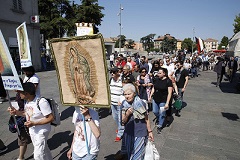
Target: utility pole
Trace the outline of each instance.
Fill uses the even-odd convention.
[[[119,15],[120,19],[119,25],[120,29],[120,33],[119,37],[120,35],[119,40],[119,54],[121,51],[121,31],[122,27],[121,20],[121,12],[123,9],[120,3],[120,11],[118,15]]]
[[[192,55],[193,53],[193,48],[194,40],[195,28],[193,26],[193,31],[192,44]]]

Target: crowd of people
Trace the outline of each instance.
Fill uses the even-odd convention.
[[[149,138],[153,141],[153,136],[152,131],[155,127],[151,127],[149,120],[149,113],[152,111],[155,117],[154,119],[157,133],[160,134],[165,125],[169,124],[173,113],[177,116],[180,116],[181,107],[177,109],[172,107],[172,103],[174,103],[174,99],[179,99],[183,102],[183,95],[187,88],[189,76],[189,70],[193,68],[190,66],[186,66],[185,59],[186,58],[184,54],[180,53],[179,55],[175,56],[166,55],[161,59],[152,60],[152,62],[146,57],[137,55],[134,57],[129,56],[125,57],[121,54],[116,57],[110,57],[110,63],[111,67],[110,69],[111,77],[109,82],[110,86],[111,102],[111,107],[113,118],[117,126],[115,142],[118,142],[122,140],[121,150],[115,155],[115,159],[137,159],[144,159],[144,150],[147,142],[146,139]]]
[[[217,74],[217,80],[216,87],[220,86],[223,77],[226,73],[230,82],[232,82],[238,68],[238,65],[236,57],[225,58],[224,55],[206,54],[200,55],[196,54],[187,55],[181,52],[176,55],[171,55],[165,54],[162,59],[157,59],[150,61],[147,57],[138,55],[125,57],[120,54],[115,58],[113,53],[110,57],[110,71],[111,77],[109,81],[111,101],[111,112],[116,125],[116,136],[114,142],[122,142],[120,151],[115,155],[115,159],[126,159],[131,160],[140,159],[144,159],[145,153],[145,148],[148,140],[154,141],[153,129],[156,129],[157,134],[160,134],[166,125],[170,125],[173,113],[176,117],[180,117],[181,108],[175,108],[173,104],[178,100],[183,103],[183,96],[186,90],[190,78],[194,78],[199,76],[199,71],[214,70]],[[27,149],[27,145],[32,142],[34,149],[34,160],[49,160],[53,159],[47,144],[48,136],[51,130],[50,124],[53,119],[53,115],[49,104],[46,99],[41,98],[40,87],[40,79],[36,73],[34,68],[31,66],[23,69],[25,76],[22,82],[24,91],[16,91],[16,100],[19,106],[19,111],[12,107],[7,108],[11,115],[26,116],[25,128],[21,129],[18,137],[19,153],[18,160],[23,160]],[[99,117],[98,113],[93,109],[81,106],[75,108],[72,121],[75,126],[73,139],[69,150],[66,156],[68,159],[79,160],[77,159],[85,160],[96,159],[99,151],[101,131]],[[149,114],[152,110],[155,127],[151,126]],[[7,148],[0,139],[0,148],[1,152],[7,151]],[[1,90],[1,99],[6,99],[6,93]]]

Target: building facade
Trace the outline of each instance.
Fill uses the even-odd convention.
[[[5,1],[1,1],[0,10],[1,10],[0,19],[0,28],[8,47],[17,70],[19,70],[19,54],[17,41],[16,28],[24,22],[26,22],[27,31],[29,40],[30,51],[31,53],[32,63],[36,70],[40,70],[41,68],[40,44],[40,27],[35,18],[37,17],[38,13],[38,1],[36,0],[7,0]]]
[[[213,38],[209,38],[205,40],[204,39],[205,51],[208,52],[213,52],[211,51],[217,50],[218,46],[218,40],[212,39]]]
[[[154,40],[154,49],[160,49],[161,51],[162,43],[162,42],[166,36],[169,40],[170,39],[176,38],[174,37],[169,34],[165,34],[164,36],[161,36]],[[177,50],[181,50],[181,47],[182,41],[178,39],[176,39],[177,41],[177,45],[176,43]]]

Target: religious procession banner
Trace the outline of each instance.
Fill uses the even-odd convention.
[[[81,36],[69,38],[51,39],[50,44],[51,51],[53,55],[57,72],[58,78],[61,101],[63,105],[71,106],[75,106],[82,105],[92,107],[103,107],[110,108],[110,101],[109,82],[107,72],[106,56],[105,56],[103,39],[101,34]]]
[[[0,71],[4,87],[7,90],[23,90],[19,77],[16,70],[11,56],[5,41],[1,31],[0,29]]]
[[[17,38],[18,42],[19,52],[21,64],[21,68],[32,66],[32,64],[30,50],[28,36],[27,31],[26,24],[25,22],[21,24],[16,30]]]

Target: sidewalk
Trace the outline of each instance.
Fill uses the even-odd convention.
[[[240,130],[240,122],[239,118],[240,114],[240,94],[233,88],[235,84],[229,84],[228,82],[224,82],[221,88],[216,87],[212,82],[216,82],[216,74],[211,71],[205,71],[197,78],[190,80],[184,98],[186,105],[182,110],[180,118],[173,115],[173,121],[169,127],[165,127],[160,135],[156,134],[156,129],[153,130],[155,142],[155,144],[161,156],[161,160],[167,159],[172,160],[180,160],[184,159],[188,160],[209,159],[229,159],[231,160],[240,158],[240,140],[239,136]],[[61,121],[61,126],[52,128],[48,143],[53,155],[54,159],[58,160],[67,160],[66,154],[70,146],[74,127],[71,122],[74,109],[61,106],[60,111],[62,111]],[[113,156],[120,148],[122,142],[114,142],[116,126],[111,115],[102,118],[100,122],[101,128],[101,144],[98,159],[101,160],[113,160]],[[9,149],[6,153],[0,155],[0,160],[6,160],[17,159],[18,154],[17,135],[10,132],[7,124],[9,117],[7,110],[8,102],[4,102],[3,104],[0,104],[0,114],[1,118],[0,125],[0,137]],[[49,71],[36,73],[41,77],[41,90],[42,96],[54,98],[60,105],[60,101],[56,71]],[[32,154],[33,148],[31,143],[24,158],[33,159]],[[15,96],[14,92],[10,91],[11,98]],[[152,113],[150,113],[151,122],[154,117]]]

